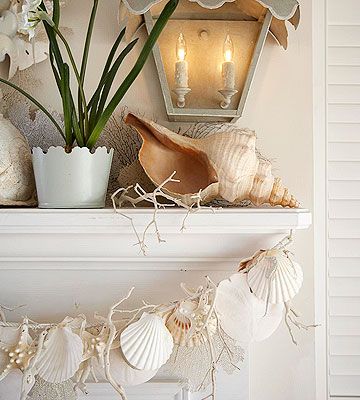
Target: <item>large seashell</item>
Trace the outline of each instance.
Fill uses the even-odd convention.
[[[130,325],[121,333],[120,340],[121,347],[124,357],[131,366],[137,369],[144,370],[158,370],[169,358],[173,349],[173,339],[170,333],[166,327],[162,318],[155,314],[142,313],[141,319]]]
[[[283,304],[272,305],[260,300],[251,292],[247,282],[246,274],[242,273],[236,273],[229,278],[219,283],[215,305],[221,327],[225,333],[238,342],[247,346],[250,342],[263,340],[270,336],[278,327],[282,319],[284,306]]]
[[[206,336],[201,332],[197,331],[195,326],[196,322],[196,318],[195,311],[199,305],[196,302],[188,300],[183,300],[170,315],[167,320],[166,325],[174,339],[174,343],[180,346],[192,347],[201,345],[207,341]],[[207,327],[210,335],[213,335],[216,331],[217,326],[215,317],[209,319]],[[204,321],[207,317],[206,314],[201,316]]]
[[[282,249],[273,249],[264,252],[254,258],[253,262],[248,263],[247,267],[248,269],[247,279],[250,287],[253,292],[259,299],[272,304],[278,304],[286,302],[292,299],[299,291],[303,282],[303,273],[301,267],[289,257],[287,252]]]
[[[176,177],[181,182],[170,182],[164,187],[168,192],[188,204],[194,203],[193,196],[201,191],[203,203],[216,199],[223,199],[231,203],[236,204],[244,200],[249,200],[256,206],[265,204],[295,207],[300,206],[297,201],[282,184],[280,179],[273,176],[271,163],[257,155],[255,146],[256,142],[256,136],[254,132],[247,130],[242,130],[235,127],[231,132],[227,130],[201,139],[194,139],[174,133],[166,128],[146,119],[142,119],[130,113],[125,119],[126,123],[136,128],[142,138],[143,142],[139,155],[140,162],[146,173],[156,186],[161,184],[176,170]]]
[[[75,373],[78,369],[82,361],[83,345],[81,338],[73,332],[69,327],[60,325],[51,329],[48,334],[44,343],[44,348],[40,354],[39,359],[36,365],[38,371],[38,375],[46,381],[52,383],[62,383],[73,377]]]
[[[132,368],[125,360],[121,353],[122,352],[118,349],[110,352],[110,370],[112,376],[119,385],[124,386],[134,386],[139,385],[148,381],[153,378],[156,374],[158,370],[140,370]]]
[[[31,153],[27,142],[24,136],[20,133],[18,129],[13,126],[10,121],[6,119],[0,113],[0,205],[10,206],[15,205],[36,205],[34,198],[35,190],[35,183],[31,158]]]

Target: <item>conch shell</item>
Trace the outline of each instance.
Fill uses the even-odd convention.
[[[259,157],[256,151],[256,136],[253,131],[235,128],[231,131],[225,131],[200,139],[195,139],[177,134],[164,127],[153,122],[136,116],[130,113],[125,117],[125,122],[135,128],[144,140],[139,153],[139,160],[145,172],[155,185],[160,185],[175,171],[180,182],[170,182],[164,186],[165,191],[189,205],[194,204],[194,195],[200,195],[203,203],[216,199],[223,199],[235,205],[244,200],[250,200],[256,207],[265,204],[295,208],[299,207],[299,203],[282,184],[280,178],[275,178],[272,173],[272,167],[270,161]]]

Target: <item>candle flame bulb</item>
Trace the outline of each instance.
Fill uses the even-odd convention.
[[[227,34],[224,44],[223,50],[224,54],[224,58],[225,62],[231,62],[233,57],[234,50],[233,43],[229,34]]]
[[[186,57],[187,52],[186,43],[185,39],[182,33],[180,33],[177,40],[176,48],[177,60],[180,61],[184,61]]]

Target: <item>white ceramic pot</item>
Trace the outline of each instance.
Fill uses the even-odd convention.
[[[39,147],[32,149],[32,155],[35,177],[38,198],[39,208],[101,208],[105,206],[105,202],[113,154],[113,148],[108,152],[105,147],[99,147],[92,153],[86,148],[75,147],[71,153],[66,153],[63,147],[50,147],[46,153]]]

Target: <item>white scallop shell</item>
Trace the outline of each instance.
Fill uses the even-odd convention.
[[[72,378],[82,362],[83,346],[81,338],[72,332],[71,328],[59,326],[50,330],[45,340],[43,349],[36,365],[38,371],[38,375],[46,381],[52,383],[60,383]]]
[[[119,385],[124,386],[134,386],[139,385],[148,381],[153,378],[156,374],[158,370],[140,370],[132,368],[125,360],[121,353],[122,352],[118,349],[110,351],[110,370],[112,376]]]
[[[155,314],[142,313],[140,320],[128,326],[120,335],[120,342],[122,351],[125,358],[130,365],[137,369],[144,370],[156,370],[166,363],[172,352],[174,346],[172,337],[169,331],[166,327],[162,318]]]
[[[246,346],[251,342],[263,340],[271,335],[278,327],[282,319],[282,313],[284,308],[284,304],[274,305],[269,304],[267,307],[265,302],[257,298],[251,291],[248,285],[246,274],[242,273],[236,273],[229,278],[219,283],[215,305],[221,326],[225,333],[238,342]]]
[[[303,273],[300,265],[290,259],[286,252],[278,249],[265,252],[259,257],[255,259],[254,265],[249,265],[248,279],[248,283],[252,291],[259,299],[272,304],[278,304],[286,302],[292,299],[299,291],[303,282]]]

